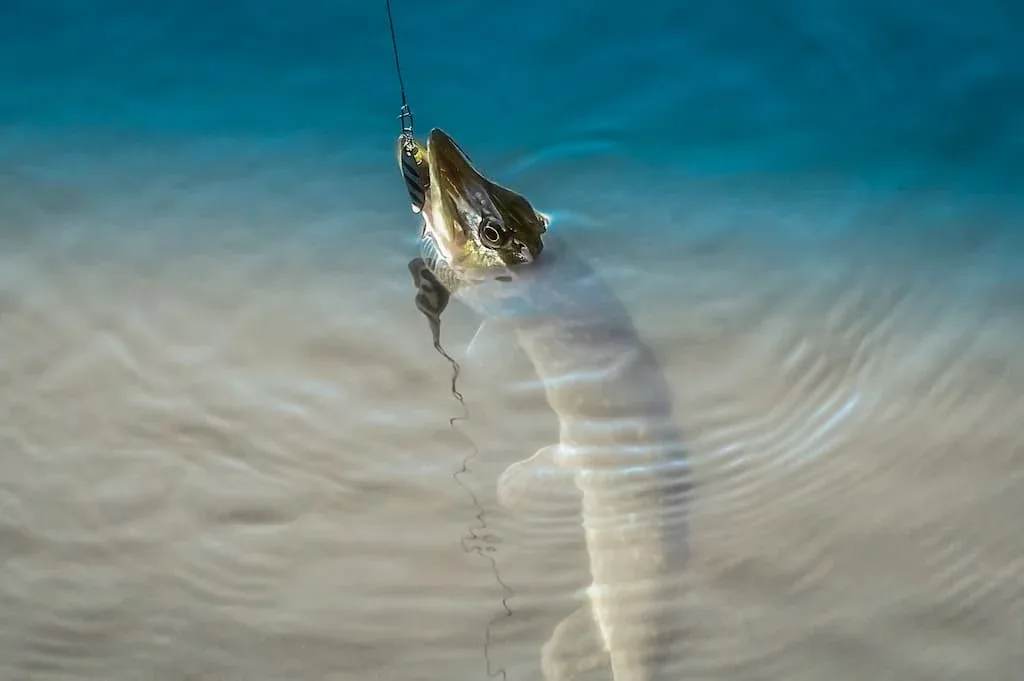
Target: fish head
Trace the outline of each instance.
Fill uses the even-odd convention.
[[[425,219],[424,238],[430,241],[435,258],[458,279],[473,279],[496,270],[506,271],[534,262],[543,250],[542,237],[549,223],[549,218],[535,209],[525,197],[490,180],[475,168],[465,153],[447,133],[435,127],[430,133],[426,147],[429,178],[423,215]]]

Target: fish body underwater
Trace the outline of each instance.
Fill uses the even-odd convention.
[[[650,348],[641,340],[626,309],[599,276],[562,241],[545,235],[550,221],[523,197],[485,178],[445,132],[434,129],[425,145],[400,139],[398,152],[415,209],[424,216],[423,257],[409,266],[421,289],[434,280],[492,324],[513,334],[533,364],[559,422],[559,442],[508,468],[498,481],[499,500],[513,507],[548,468],[568,469],[582,494],[582,521],[592,580],[584,605],[560,623],[542,650],[542,668],[548,681],[562,681],[607,661],[615,681],[662,681],[673,678],[671,652],[681,633],[675,622],[687,552],[686,519],[692,480],[681,434],[674,423],[671,391]]]

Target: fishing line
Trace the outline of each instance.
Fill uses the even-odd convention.
[[[397,76],[399,84],[401,97],[401,105],[399,119],[401,123],[402,137],[406,144],[410,143],[413,138],[413,117],[408,103],[401,69],[392,13],[390,0],[385,0],[389,27],[395,63]]]
[[[390,34],[401,99],[399,118],[401,126],[401,130],[399,138],[401,147],[401,166],[403,177],[411,202],[413,213],[420,213],[425,205],[427,186],[430,178],[425,174],[425,159],[414,138],[413,116],[408,103],[401,68],[390,1],[385,0]]]
[[[470,527],[460,540],[460,546],[465,553],[473,553],[485,559],[489,562],[494,579],[503,590],[501,602],[503,611],[490,620],[485,628],[483,650],[488,678],[500,677],[503,681],[507,680],[507,671],[502,667],[493,672],[490,654],[491,634],[493,626],[502,619],[512,616],[513,612],[507,602],[516,594],[501,577],[494,554],[496,550],[494,537],[488,533],[489,528],[486,517],[486,510],[470,487],[459,477],[471,472],[469,467],[470,461],[478,457],[480,452],[478,445],[456,425],[457,421],[468,420],[470,415],[463,395],[457,388],[457,382],[460,372],[460,367],[456,360],[450,356],[440,343],[439,336],[435,336],[434,347],[452,365],[451,394],[462,407],[463,415],[449,418],[449,426],[472,446],[472,451],[463,459],[460,469],[452,473],[452,478],[467,494],[476,511],[475,518],[478,524]]]
[[[434,349],[449,362],[452,368],[452,376],[450,386],[451,394],[461,406],[463,414],[449,418],[450,427],[470,444],[472,451],[463,459],[460,469],[452,473],[452,480],[467,493],[476,512],[477,526],[470,526],[459,542],[464,553],[474,553],[488,561],[495,580],[502,590],[502,611],[488,621],[484,633],[483,653],[487,676],[491,678],[500,677],[503,681],[507,681],[507,671],[502,667],[493,672],[490,650],[492,628],[500,620],[512,616],[513,612],[507,602],[516,594],[501,577],[494,554],[496,550],[494,537],[488,533],[489,528],[486,517],[486,510],[473,490],[459,477],[470,472],[469,463],[479,456],[480,450],[474,440],[456,426],[456,422],[469,419],[470,414],[463,395],[458,389],[460,365],[442,346],[440,336],[441,314],[450,302],[450,293],[437,278],[422,258],[414,258],[407,266],[418,290],[414,300],[417,307],[428,319]]]
[[[479,448],[473,440],[456,426],[456,421],[469,419],[469,412],[462,393],[456,388],[460,369],[458,364],[444,349],[436,338],[433,347],[449,361],[453,368],[451,383],[451,393],[462,407],[463,415],[450,418],[449,423],[452,429],[469,442],[473,451],[463,459],[460,469],[454,472],[451,477],[468,495],[476,511],[475,518],[478,524],[470,527],[460,540],[460,546],[465,553],[473,553],[488,560],[495,580],[504,592],[501,601],[503,611],[490,620],[485,628],[483,650],[488,678],[500,677],[503,681],[507,679],[507,672],[503,667],[493,671],[490,656],[491,632],[494,625],[502,619],[509,617],[514,613],[507,602],[516,594],[500,576],[495,556],[496,548],[493,544],[496,538],[486,532],[489,530],[486,517],[486,510],[473,491],[459,476],[470,473],[469,462],[478,457],[480,452]]]
[[[479,455],[479,448],[473,440],[456,426],[457,420],[468,420],[469,412],[463,396],[456,385],[461,370],[457,362],[440,344],[440,313],[447,305],[449,294],[421,260],[410,263],[410,269],[419,290],[416,299],[417,306],[430,322],[434,349],[452,365],[451,394],[462,407],[463,415],[449,418],[449,426],[471,444],[472,452],[464,458],[460,469],[452,474],[452,479],[466,491],[476,511],[477,526],[470,528],[459,542],[465,553],[475,553],[489,561],[495,579],[503,591],[502,604],[503,612],[490,620],[485,628],[483,650],[488,678],[500,677],[504,681],[508,676],[504,667],[493,672],[490,656],[491,629],[496,622],[513,614],[508,602],[515,594],[501,577],[493,554],[497,548],[487,543],[493,539],[487,534],[486,512],[473,491],[458,477],[469,472],[469,462]],[[400,115],[402,152],[402,171],[415,212],[422,208],[426,179],[420,171],[413,131],[413,116],[407,99],[398,51],[390,0],[385,0],[389,27],[401,99]]]

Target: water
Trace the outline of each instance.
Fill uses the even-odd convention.
[[[501,668],[510,681],[540,678],[540,648],[589,582],[576,492],[558,479],[514,513],[497,504],[494,486],[504,467],[553,442],[558,428],[524,356],[508,344],[471,363],[464,354],[476,320],[456,304],[445,318],[444,342],[462,364],[459,386],[471,415],[452,429],[451,366],[432,349],[406,271],[416,232],[392,157],[398,101],[382,5],[309,2],[285,6],[34,1],[0,9],[0,380],[0,679],[482,679]],[[1024,515],[1024,303],[1022,63],[1016,43],[1024,18],[1015,3],[744,3],[728,5],[550,3],[425,5],[394,0],[399,37],[418,130],[445,127],[489,174],[528,195],[617,291],[665,368],[697,473],[686,596],[676,606],[687,627],[679,679],[1015,679],[1024,660],[1024,544],[1017,520]]]

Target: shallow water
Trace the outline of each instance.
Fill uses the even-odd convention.
[[[146,9],[94,2],[77,14],[54,3],[36,3],[5,21],[9,35],[0,118],[0,439],[4,455],[0,479],[0,679],[476,679],[501,671],[510,680],[540,678],[540,648],[589,582],[577,491],[557,479],[515,511],[498,504],[494,484],[506,466],[555,441],[558,426],[526,359],[511,342],[467,358],[476,319],[455,303],[444,321],[444,345],[457,358],[468,417],[450,392],[451,366],[432,347],[406,271],[416,232],[394,165],[390,48],[378,9],[306,4],[303,11]],[[650,7],[624,16],[611,6],[487,8],[493,41],[474,41],[475,59],[425,40],[405,42],[419,126],[445,126],[483,167],[555,215],[555,230],[608,280],[663,365],[696,473],[685,596],[675,605],[687,631],[674,662],[680,679],[1015,679],[1024,660],[1024,354],[1019,129],[993,102],[1012,109],[1020,64],[1010,58],[1015,9],[983,2],[958,15],[780,5],[760,13]],[[469,4],[419,17],[395,2],[407,32],[420,21],[464,36],[481,20]],[[464,103],[470,81],[487,108],[501,136]],[[684,111],[668,143],[661,124]]]

